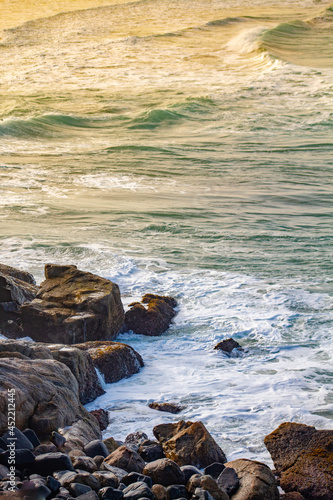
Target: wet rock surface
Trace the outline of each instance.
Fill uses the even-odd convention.
[[[111,339],[118,334],[124,324],[124,313],[118,286],[110,281],[93,274],[78,270],[75,265],[62,265],[46,264],[45,269],[45,275],[46,279],[41,285],[35,299],[28,303],[21,306],[21,318],[24,335],[29,336],[37,341],[53,343],[73,344],[92,340]]]
[[[154,409],[158,411],[171,413],[174,414],[180,413],[184,408],[184,407],[178,404],[174,403],[165,403],[153,402],[148,405],[151,409]]]
[[[167,457],[173,460],[179,465],[192,465],[203,468],[214,462],[226,463],[226,457],[221,449],[201,422],[189,422],[181,421],[174,424],[162,424],[154,427],[153,431],[155,436],[161,444],[164,452]]]
[[[272,457],[277,473],[280,477],[280,482],[281,486],[285,492],[299,492],[306,500],[329,499],[333,498],[333,430],[318,430],[314,427],[295,423],[283,423],[274,431],[265,438],[264,442]]]
[[[229,338],[222,341],[217,344],[214,348],[216,350],[220,350],[230,355],[234,349],[235,349],[240,352],[244,350],[243,349],[239,343],[233,339]]]
[[[144,365],[142,358],[131,346],[122,343],[109,341],[94,341],[77,344],[74,347],[87,352],[91,358],[95,367],[98,368],[104,377],[106,383],[113,383],[137,373]]]
[[[142,297],[141,303],[138,302],[130,304],[130,309],[125,314],[125,327],[126,331],[133,331],[134,333],[151,336],[158,336],[165,332],[169,327],[173,318],[176,314],[175,308],[177,307],[177,302],[172,297],[162,296],[151,294],[147,294]]]

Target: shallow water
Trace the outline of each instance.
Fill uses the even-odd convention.
[[[103,275],[119,283],[126,305],[146,292],[170,294],[179,300],[179,312],[171,329],[160,338],[148,338],[127,333],[118,338],[138,349],[147,364],[139,374],[113,385],[92,406],[112,409],[110,427],[105,433],[121,440],[134,429],[150,433],[155,423],[183,419],[202,420],[231,459],[242,456],[270,462],[262,438],[284,421],[297,421],[324,428],[332,426],[332,249],[333,12],[330,2],[295,1],[283,2],[201,0],[193,1],[140,0],[136,2],[70,1],[8,2],[0,21],[1,92],[0,107],[0,213],[2,262],[30,270],[41,281],[45,262],[74,263],[83,269]],[[228,358],[212,349],[218,341],[232,336],[246,348],[243,356]],[[179,401],[187,407],[178,417],[148,409],[148,401]]]

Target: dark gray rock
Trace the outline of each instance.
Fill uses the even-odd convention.
[[[129,474],[122,478],[122,483],[128,486],[133,483],[138,482],[144,482],[149,486],[147,487],[152,488],[153,483],[152,482],[152,477],[148,476],[134,472],[129,473]]]
[[[35,462],[35,456],[30,450],[26,449],[19,449],[15,451],[15,466],[20,469],[26,468],[27,467],[31,467]],[[6,466],[10,467],[11,451],[7,450],[0,455],[0,464]]]
[[[40,474],[45,475],[43,476],[51,475],[55,472],[64,470],[69,471],[73,471],[74,469],[70,459],[68,455],[60,452],[54,453],[47,453],[36,457],[35,464],[36,468]]]
[[[179,485],[175,484],[175,485],[168,486],[167,489],[168,492],[170,497],[170,500],[174,500],[182,498],[187,496],[187,491],[185,486],[183,485]]]
[[[165,458],[164,452],[161,444],[157,442],[149,440],[145,440],[140,446],[138,452],[141,457],[146,462],[151,462],[157,460],[161,458]]]
[[[114,489],[117,489],[119,485],[119,480],[117,476],[111,472],[109,471],[98,471],[93,473],[94,477],[96,477],[99,481],[102,488],[105,487],[110,487]]]
[[[82,495],[85,493],[92,491],[92,490],[89,486],[78,483],[73,483],[69,485],[69,492],[75,497],[79,497],[77,496]]]
[[[225,468],[225,467],[222,463],[216,462],[215,462],[211,464],[204,469],[204,475],[210,475],[215,479],[217,479],[222,472]]]
[[[61,485],[59,481],[58,481],[54,478],[51,476],[47,476],[46,485],[52,492],[56,492],[60,489]]]
[[[51,435],[51,441],[57,448],[61,448],[65,445],[66,441],[66,438],[57,432],[55,431],[53,431]]]
[[[180,468],[175,462],[168,458],[164,458],[148,463],[143,470],[143,474],[150,476],[155,484],[160,484],[164,486],[169,486],[175,484],[185,484],[185,479],[183,473]]]
[[[146,483],[139,481],[141,482],[136,482],[131,484],[124,489],[123,491],[124,497],[125,499],[134,500],[138,500],[142,498],[147,498],[151,500],[155,500],[154,494],[153,493]]]
[[[84,448],[84,451],[87,456],[93,458],[98,455],[106,457],[108,457],[109,453],[109,452],[103,441],[99,440],[94,440],[86,445]]]
[[[34,448],[35,448],[41,444],[41,443],[35,432],[31,429],[25,429],[23,432],[23,433],[28,440],[30,441]]]
[[[102,500],[119,500],[124,497],[123,496],[123,492],[121,490],[115,489],[111,487],[104,487],[106,488],[101,488],[98,493],[99,499]]]
[[[9,473],[9,471],[8,467],[4,466],[5,465],[0,465],[0,480],[4,479],[4,478],[8,477]]]
[[[79,500],[99,500],[99,498],[96,493],[95,491],[90,491],[88,492],[83,494],[76,497]]]
[[[186,466],[181,466],[180,468],[184,475],[185,481],[185,485],[193,475],[202,475],[202,473],[197,467],[190,465],[184,465]]]
[[[34,446],[31,442],[20,430],[15,427],[14,428],[11,432],[7,431],[2,437],[2,439],[6,445],[5,449],[7,449],[7,446],[13,442],[13,438],[15,438],[15,446],[16,450],[23,449],[33,450]]]
[[[145,433],[137,431],[139,432],[132,433],[127,436],[124,443],[127,447],[128,448],[133,450],[134,451],[138,451],[138,450],[140,446],[144,441],[148,440],[148,436]]]
[[[239,479],[237,474],[235,470],[231,467],[226,467],[222,472],[219,476],[218,475],[217,482],[218,486],[230,496],[234,495],[238,489],[240,485]]]

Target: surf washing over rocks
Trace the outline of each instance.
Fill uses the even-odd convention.
[[[107,386],[107,392],[86,407],[109,410],[111,420],[104,436],[122,440],[131,432],[144,431],[152,439],[152,427],[164,423],[201,420],[230,460],[245,458],[272,463],[262,439],[286,420],[330,430],[332,423],[332,262],[332,99],[332,3],[297,0],[279,3],[256,0],[250,2],[146,0],[135,2],[88,1],[60,2],[10,2],[1,21],[2,75],[0,109],[0,206],[1,262],[32,272],[40,284],[45,263],[72,264],[118,284],[126,308],[148,292],[176,298],[179,312],[163,337],[145,337],[126,332],[116,338],[140,352],[146,366],[137,374]],[[213,348],[218,342],[232,337],[245,349],[241,355],[229,357]],[[175,403],[184,408],[179,415],[161,413],[147,406],[154,401]]]

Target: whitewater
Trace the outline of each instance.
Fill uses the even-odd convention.
[[[333,4],[327,1],[199,0],[66,0],[46,1],[16,0],[4,3],[0,18],[0,228],[1,262],[32,272],[41,283],[45,262],[73,264],[118,283],[125,307],[148,292],[176,297],[179,311],[170,329],[160,337],[146,337],[127,332],[116,339],[131,345],[142,355],[146,366],[133,377],[107,386],[107,393],[86,407],[110,410],[110,424],[104,435],[121,440],[137,429],[152,437],[152,427],[157,423],[201,419],[230,460],[243,457],[271,463],[262,439],[284,421],[300,422],[320,428],[331,428],[333,415],[332,365],[333,351],[332,178],[333,124]],[[245,350],[230,357],[213,349],[218,342],[233,336]],[[180,403],[185,409],[178,415],[158,412],[147,407],[153,401]]]

